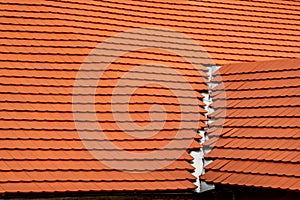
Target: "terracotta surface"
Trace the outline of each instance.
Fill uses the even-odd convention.
[[[131,28],[149,25],[149,16],[139,10],[146,8],[149,13],[157,11],[150,1],[148,6],[138,7],[123,3],[104,1],[100,2],[88,1],[32,1],[27,3],[22,1],[1,1],[1,34],[0,79],[1,89],[0,94],[0,193],[30,192],[103,191],[179,191],[192,191],[197,187],[192,183],[197,180],[192,174],[194,168],[191,164],[193,159],[188,152],[201,149],[198,141],[202,138],[196,131],[207,126],[202,92],[208,90],[206,83],[206,68],[202,67],[201,71],[197,70],[183,58],[170,52],[144,48],[140,50],[127,53],[118,58],[106,69],[97,85],[95,99],[96,120],[89,113],[90,104],[82,104],[79,111],[85,119],[78,122],[86,125],[81,129],[76,128],[72,111],[72,97],[74,82],[78,71],[86,56],[100,43],[111,36]],[[145,126],[144,132],[157,133],[148,138],[135,138],[125,131],[137,134],[141,132],[131,125],[121,129],[118,123],[126,123],[130,120],[124,112],[117,112],[119,118],[116,123],[111,106],[113,89],[123,75],[137,65],[141,65],[152,62],[175,69],[178,74],[166,73],[156,66],[133,71],[131,79],[123,89],[114,95],[118,97],[114,105],[126,104],[122,98],[129,95],[128,91],[131,87],[136,89],[129,99],[129,115],[136,125]],[[125,151],[135,153],[146,154],[163,149],[159,155],[148,160],[118,157],[118,152]],[[178,76],[183,77],[192,87],[183,89],[179,87],[182,83],[178,81],[170,87],[163,87],[159,82],[170,82],[178,80]],[[93,148],[86,148],[77,131],[90,136],[97,145]],[[99,123],[106,136],[105,140],[92,138],[99,130],[88,125]],[[165,110],[149,114],[149,112],[154,104],[161,104]],[[170,161],[163,169],[152,171],[152,167],[164,161]],[[165,122],[161,129],[147,127],[153,120],[158,123]],[[80,97],[82,101],[93,95],[87,90],[81,90]],[[164,147],[173,142],[179,130],[184,130],[184,134],[176,138],[176,146]],[[100,70],[92,66],[85,73],[86,77]],[[91,152],[104,154],[101,161],[92,156]],[[144,172],[135,167],[128,173],[127,165],[144,167]],[[156,19],[152,23],[170,24],[164,19]],[[144,87],[137,87],[135,80],[144,80]],[[108,165],[104,160],[119,166],[118,170]],[[194,98],[196,103],[196,109],[188,103]],[[105,147],[108,140],[116,147]],[[182,106],[178,98],[186,98]],[[180,126],[182,120],[186,122],[185,128]],[[155,15],[164,15],[164,9]],[[181,91],[179,96],[174,95],[176,91]],[[192,91],[195,97],[187,96]],[[166,119],[160,118],[165,113]],[[182,112],[186,118],[181,119]],[[88,81],[85,86],[90,86]]]
[[[201,113],[199,119],[185,119],[198,122],[198,127],[187,127],[187,136],[183,136],[180,141],[193,141],[186,151],[181,145],[175,151],[185,152],[180,158],[163,170],[147,174],[123,174],[102,164],[87,151],[81,142],[76,130],[72,113],[72,94],[74,82],[77,72],[85,58],[99,43],[116,34],[133,28],[150,27],[168,28],[183,33],[193,39],[207,51],[217,65],[235,62],[299,57],[299,13],[295,8],[298,2],[282,1],[273,3],[261,1],[181,1],[169,3],[161,0],[130,0],[126,1],[108,0],[97,1],[49,0],[26,1],[18,0],[1,0],[0,5],[0,53],[0,93],[0,193],[29,192],[102,191],[145,191],[176,190],[193,191],[195,178],[191,174],[193,169],[188,151],[201,148],[197,141],[201,138],[195,131],[204,128],[206,120],[202,92],[207,90],[204,72],[197,71],[184,59],[169,52],[153,51],[146,49],[124,55],[114,63],[99,82],[95,99],[98,120],[109,138],[119,146],[129,151],[142,152],[152,151],[163,146],[173,139],[178,127],[180,110],[177,98],[165,88],[153,85],[147,88],[141,88],[131,97],[130,112],[137,125],[145,126],[150,123],[149,108],[155,103],[164,105],[169,114],[164,129],[150,139],[138,141],[121,132],[113,120],[110,106],[112,87],[121,76],[133,66],[151,61],[174,67],[190,83],[198,98],[199,108],[193,110],[187,105],[183,105],[183,113]],[[223,155],[228,157],[232,156],[240,159],[238,154],[226,153],[237,145],[230,137],[247,138],[251,135],[255,138],[286,138],[273,146],[273,140],[264,147],[260,146],[262,152],[278,152],[271,148],[291,148],[286,162],[300,162],[292,154],[300,149],[292,149],[291,138],[295,139],[299,136],[297,117],[287,121],[286,117],[296,117],[300,97],[295,95],[285,102],[285,95],[299,94],[297,81],[282,82],[282,78],[299,75],[296,69],[284,70],[283,66],[273,65],[269,68],[282,69],[282,73],[272,72],[270,78],[268,72],[260,73],[266,76],[265,88],[272,87],[274,76],[278,79],[272,91],[269,101],[254,102],[251,98],[244,101],[233,115],[239,119],[233,121],[233,127],[241,126],[241,117],[249,117],[258,115],[262,118],[271,115],[277,116],[283,112],[285,117],[264,122],[264,129],[256,127],[257,131],[249,131],[248,127],[258,125],[250,123],[239,131],[230,126],[225,128],[224,141],[229,149],[217,148],[215,156]],[[240,95],[235,93],[236,87],[228,88],[228,98],[229,111],[235,109],[234,104],[235,98],[245,98],[262,94],[250,92],[251,87],[260,87],[260,76],[254,86],[250,84],[242,86]],[[253,79],[252,74],[247,71],[253,68],[236,65],[225,69],[232,69],[234,73],[244,69],[246,73],[235,76],[225,76],[224,80]],[[172,149],[167,151],[159,158],[153,159],[153,163],[170,158]],[[175,75],[165,76],[149,77],[150,83],[168,78],[174,79]],[[259,105],[262,110],[245,114],[242,109]],[[275,112],[273,107],[280,104],[288,109]],[[253,145],[248,144],[243,151],[253,151]],[[286,133],[276,127],[280,125],[285,126]],[[96,123],[87,117],[86,123]],[[108,153],[106,159],[114,160]],[[280,89],[286,85],[284,94]],[[289,105],[293,105],[296,110],[290,109]],[[82,95],[83,99],[91,94]],[[85,129],[89,133],[95,130]],[[127,93],[125,88],[121,95]],[[143,161],[132,161],[136,164]],[[129,120],[121,116],[123,121]],[[115,161],[122,164],[122,160]]]
[[[300,161],[300,103],[300,59],[295,59],[285,60],[280,60],[224,65],[220,70],[226,91],[227,101],[226,118],[222,132],[219,139],[214,143],[216,135],[217,125],[217,121],[221,119],[219,103],[215,104],[216,112],[212,113],[211,117],[215,118],[216,122],[212,123],[207,133],[212,139],[203,145],[207,146],[215,145],[213,149],[206,155],[206,159],[211,159],[215,161],[205,167],[207,173],[201,176],[203,180],[217,184],[224,184],[244,186],[250,186],[300,191],[300,171],[299,167]],[[214,101],[221,101],[217,94]],[[215,80],[219,80],[216,76]]]

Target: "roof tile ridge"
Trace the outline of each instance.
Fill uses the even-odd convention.
[[[167,20],[168,19],[174,21],[183,22],[196,23],[200,23],[197,21],[192,19],[188,20],[178,19],[173,19],[158,17],[153,17],[143,16],[135,14],[129,14],[123,13],[121,14],[116,12],[110,11],[106,11],[106,13],[136,17],[143,18],[151,18],[163,20]],[[126,8],[122,8],[122,10],[125,10],[134,12],[138,12],[156,14],[164,15],[169,16],[178,16],[189,17],[191,18],[195,16],[190,14],[186,15],[173,13],[165,13],[153,11],[142,11],[138,9]],[[37,12],[39,11],[21,10],[23,11],[16,10],[12,10],[15,12],[39,13],[49,13],[62,14],[74,16],[83,16],[92,18],[94,17],[99,17],[85,14],[74,14],[62,12],[54,11],[48,11],[50,12],[42,11]],[[260,23],[264,23],[266,22],[262,20],[260,21],[248,19],[235,19],[235,21],[243,21]],[[272,17],[263,16],[259,16],[262,18],[282,19],[287,20],[292,20],[296,21],[293,19],[274,16]],[[276,22],[269,22],[267,23],[274,24],[289,25],[293,25],[296,23],[292,23],[282,22],[278,23],[278,21],[274,21]],[[232,13],[232,15],[255,17],[255,15],[251,15],[244,13],[245,14]],[[213,11],[206,11],[204,10],[200,12],[223,14],[225,14],[223,12]],[[118,7],[111,6],[107,5],[101,7],[105,7],[114,9],[118,9]],[[70,9],[66,6],[56,6],[50,5],[53,7],[61,7]],[[206,18],[215,18],[208,15],[202,17]],[[232,20],[230,17],[226,18],[221,18],[227,20]],[[79,10],[88,10],[83,8],[82,8]],[[92,21],[84,21],[87,22],[91,22],[92,24]],[[73,19],[73,21],[77,21],[75,20]],[[31,17],[26,17],[29,18]],[[57,18],[52,18],[55,19]]]
[[[106,16],[101,18],[106,19],[117,21],[120,22],[125,22],[123,21],[134,23],[141,23],[151,25],[165,25],[164,23],[145,21],[147,22],[138,21],[129,19],[110,17]],[[110,22],[95,22],[89,21],[85,23],[95,23],[99,24],[99,23],[112,25],[117,26],[128,27],[133,28],[137,28],[137,26],[135,25],[125,25],[124,23],[120,24],[118,24]],[[244,24],[243,27],[260,28],[270,30],[274,30],[274,26],[267,27],[263,25],[252,25]],[[200,28],[187,25],[177,25],[179,24],[173,25],[169,24],[168,26],[172,27],[187,28],[189,29],[196,30]],[[208,23],[218,25],[225,25],[223,24],[230,26],[238,27],[242,26],[239,24],[229,23],[225,23],[217,22],[213,21]],[[59,26],[68,27],[77,27],[74,25],[51,25],[43,24],[43,26],[48,26],[61,27]],[[289,31],[295,31],[296,36],[297,35],[298,27],[292,28],[290,27]],[[77,21],[73,19],[62,19],[56,18],[56,20],[73,21]],[[12,16],[9,18],[20,18],[24,19],[24,15],[23,17],[19,16]],[[282,28],[277,27],[276,30],[287,30],[287,28],[281,27]],[[1,24],[6,24],[10,25],[10,24],[14,25],[15,23],[8,22],[10,23],[1,22]],[[38,17],[35,19],[46,20],[50,20],[52,19],[44,18],[38,18]],[[199,24],[207,24],[207,22],[202,22],[200,21],[196,23]],[[40,24],[34,24],[34,26],[41,26],[40,25]],[[22,24],[25,25],[31,25],[33,26],[32,24]],[[5,18],[7,16],[1,16]],[[16,23],[19,25],[22,23]],[[34,18],[32,17],[27,17],[30,18]],[[97,28],[92,28],[95,29]],[[284,34],[287,35],[289,34]]]

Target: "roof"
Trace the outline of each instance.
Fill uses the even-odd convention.
[[[118,33],[136,28],[145,28],[162,27],[186,34],[205,48],[217,65],[236,62],[299,57],[299,18],[296,2],[284,1],[277,2],[257,1],[225,1],[221,2],[212,0],[192,1],[132,0],[122,1],[111,0],[93,1],[51,0],[25,2],[20,0],[4,0],[0,2],[1,17],[0,56],[1,83],[0,108],[0,193],[12,192],[119,191],[171,191],[175,190],[192,191],[197,187],[193,184],[196,178],[190,173],[195,169],[191,166],[192,157],[187,152],[201,147],[197,141],[201,138],[194,131],[204,128],[206,120],[204,106],[200,92],[207,90],[202,74],[192,69],[187,61],[172,54],[160,51],[150,52],[146,50],[134,52],[130,55],[124,55],[107,70],[105,77],[99,85],[101,89],[95,99],[98,117],[110,139],[123,148],[130,151],[146,152],[160,147],[173,139],[176,132],[174,123],[179,121],[179,104],[175,95],[156,85],[138,90],[132,99],[133,104],[131,110],[134,119],[145,127],[150,121],[148,113],[151,103],[162,103],[172,115],[166,122],[172,123],[162,133],[146,141],[137,140],[127,135],[122,135],[114,123],[108,106],[110,102],[111,87],[131,66],[149,61],[159,62],[164,65],[170,65],[179,71],[193,87],[198,100],[199,109],[194,110],[185,109],[187,113],[201,113],[200,117],[191,121],[199,125],[188,129],[189,137],[183,137],[178,141],[193,141],[189,147],[179,146],[175,151],[184,152],[180,158],[166,169],[145,174],[120,172],[102,164],[88,152],[77,133],[73,115],[72,101],[73,87],[77,72],[87,55],[100,43]],[[154,164],[164,160],[173,159],[171,152],[166,151],[165,156],[152,160]],[[126,162],[107,154],[106,161]],[[165,80],[162,73],[159,79],[150,78],[151,82]],[[149,71],[143,71],[138,75],[150,75]],[[173,38],[177,46],[180,38]],[[84,123],[95,123],[88,118]],[[94,132],[89,129],[85,133]],[[91,96],[89,93],[81,96]],[[106,150],[111,153],[112,148]]]
[[[204,157],[215,160],[205,167],[206,172],[202,177],[203,180],[217,184],[260,187],[300,191],[300,173],[299,169],[300,157],[300,114],[300,59],[279,60],[225,65],[219,70],[221,75],[226,92],[226,117],[220,137],[212,150]],[[208,131],[208,135],[212,138],[216,137],[215,132],[218,126],[218,122],[222,117],[218,110],[222,109],[219,103],[218,92],[216,92],[214,104],[216,111],[210,115],[216,120]],[[217,76],[214,80],[220,80]]]

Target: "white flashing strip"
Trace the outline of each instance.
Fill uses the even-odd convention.
[[[204,155],[208,153],[211,150],[203,147],[200,151],[193,151],[189,154],[194,158],[193,160],[193,164],[192,164],[195,168],[194,172],[192,174],[197,178],[195,183],[194,184],[198,187],[194,190],[198,193],[214,189],[214,185],[210,184],[208,184],[204,181],[200,181],[199,177],[203,174],[205,173],[204,167],[213,161],[209,160],[204,160]],[[203,97],[204,95],[203,102],[206,104],[205,109],[207,112],[206,116],[214,112],[214,109],[213,109],[209,107],[213,102],[213,101],[210,95],[211,93],[211,89],[215,87],[218,84],[211,83],[211,81],[213,77],[213,73],[218,70],[221,66],[205,66],[210,70],[206,73],[209,75],[208,79],[208,83],[209,89],[208,93],[202,93]],[[205,130],[197,132],[199,133],[199,134],[202,138],[200,142],[200,144],[202,144],[209,139],[207,135],[205,134]],[[209,124],[213,122],[210,118],[207,124]]]

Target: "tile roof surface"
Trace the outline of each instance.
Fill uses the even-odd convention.
[[[205,167],[206,173],[200,178],[208,182],[212,182],[216,184],[224,184],[244,186],[250,186],[300,191],[300,120],[300,59],[287,59],[282,60],[266,61],[252,63],[230,64],[224,66],[219,70],[221,75],[226,92],[227,105],[226,112],[226,117],[220,137],[214,145],[214,148],[204,157],[215,160]],[[219,124],[218,122],[221,118],[219,110],[221,109],[219,102],[218,92],[215,93],[213,106],[216,110],[211,115],[216,121],[211,124],[208,134],[211,138],[216,137],[215,133]],[[220,80],[219,77],[215,77],[215,81]],[[206,145],[211,145],[210,139]],[[218,85],[215,90],[218,91]]]
[[[148,173],[126,173],[111,169],[94,158],[84,146],[77,133],[72,112],[72,94],[75,77],[80,66],[86,57],[99,43],[116,34],[134,28],[159,26],[184,33],[205,48],[216,64],[221,65],[225,63],[299,57],[299,3],[287,1],[274,2],[260,1],[176,1],[166,2],[161,0],[123,1],[110,0],[94,1],[48,0],[41,1],[1,0],[0,5],[1,42],[0,53],[1,88],[0,107],[0,193],[11,192],[123,191],[194,190],[195,177],[190,174],[194,169],[190,163],[193,159],[187,152],[201,147],[196,140],[201,139],[194,130],[205,128],[205,115],[204,104],[199,100],[199,110],[188,110],[188,104],[184,112],[201,114],[199,119],[190,120],[199,123],[198,127],[190,127],[189,136],[179,141],[194,140],[187,151],[181,146],[174,150],[165,150],[164,156],[152,160],[154,165],[161,160],[173,159],[171,151],[185,151],[182,156],[164,169]],[[110,104],[112,90],[111,85],[134,65],[140,64],[148,60],[171,66],[179,71],[191,83],[199,99],[204,98],[199,92],[207,90],[203,75],[191,68],[186,61],[171,54],[158,51],[149,51],[145,49],[122,57],[111,65],[98,85],[95,99],[98,119],[107,135],[118,146],[131,152],[148,152],[159,148],[174,138],[176,131],[176,125],[179,121],[180,107],[176,96],[163,88],[153,84],[146,88],[141,88],[132,96],[130,109],[133,120],[145,127],[150,121],[148,110],[153,103],[163,104],[169,113],[166,125],[160,133],[144,141],[139,141],[123,133],[113,121]],[[274,88],[268,101],[253,102],[253,99],[245,99],[245,103],[241,105],[241,109],[259,104],[262,109],[259,113],[263,119],[264,115],[273,114],[275,119],[265,123],[268,128],[255,132],[251,131],[253,142],[264,134],[268,139],[267,147],[262,147],[268,154],[273,152],[271,145],[274,139],[273,130],[278,131],[277,127],[282,123],[286,126],[286,132],[279,131],[277,136],[283,139],[274,147],[283,148],[289,146],[290,150],[284,158],[289,167],[298,162],[293,153],[298,151],[288,145],[296,145],[295,141],[291,143],[291,138],[297,138],[297,118],[279,120],[277,116],[282,113],[292,117],[297,115],[297,110],[291,109],[289,105],[296,107],[300,100],[295,96],[286,100],[279,88]],[[290,69],[281,73],[272,72],[272,82],[265,80],[266,89],[273,83],[284,88],[284,95],[296,93],[297,82],[282,82],[282,78],[296,76]],[[244,134],[247,139],[250,130],[246,128],[241,132],[231,131],[225,134]],[[269,113],[271,108],[279,104],[288,109]],[[122,165],[123,160],[119,160],[107,153],[106,160],[114,161]],[[245,118],[258,114],[253,112],[244,117],[245,113],[237,110],[236,116]],[[246,88],[241,95],[248,97],[254,94],[247,90],[248,86],[238,85]],[[237,119],[232,126],[240,126],[243,121]],[[160,74],[158,81],[164,80],[167,76]],[[250,145],[242,151],[254,151]],[[286,179],[297,180],[295,176],[285,176]],[[233,149],[221,149],[224,154]],[[229,100],[229,106],[233,106],[236,102]],[[242,74],[234,79],[245,79]],[[84,123],[95,123],[88,119]],[[144,70],[141,74],[150,74]],[[90,133],[94,130],[82,130]],[[253,74],[245,72],[245,76]],[[91,94],[83,94],[82,98]],[[103,151],[111,152],[111,148]]]

